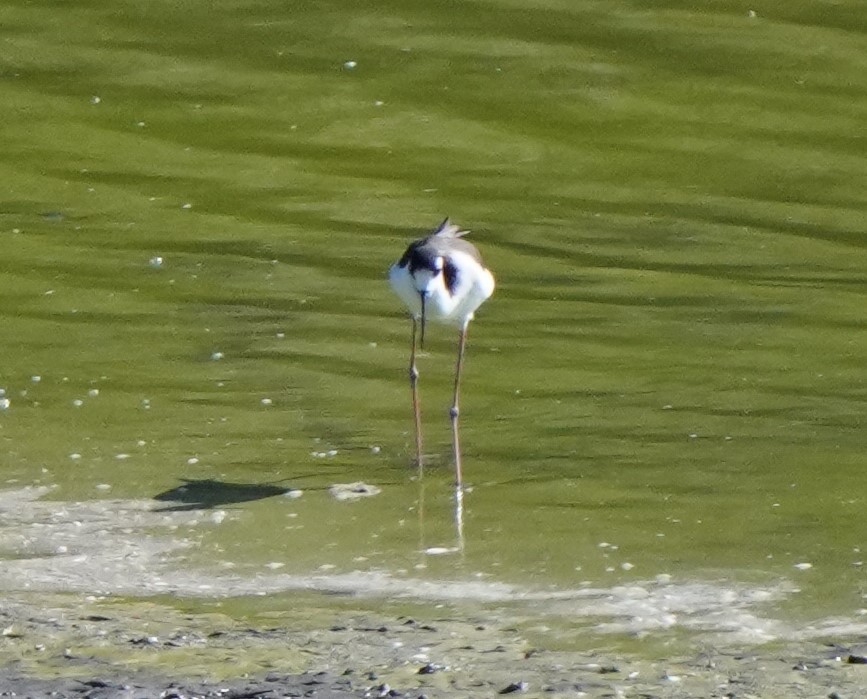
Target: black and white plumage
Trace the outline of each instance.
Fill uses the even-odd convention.
[[[416,432],[417,461],[421,467],[421,429],[417,387],[418,373],[415,362],[417,331],[420,323],[420,345],[423,346],[426,321],[431,320],[458,326],[459,338],[453,404],[450,410],[457,484],[461,484],[461,465],[458,429],[458,405],[459,385],[468,325],[478,307],[493,294],[495,286],[494,276],[484,265],[477,248],[462,238],[470,231],[463,231],[447,218],[430,235],[412,242],[398,261],[390,267],[388,277],[392,288],[405,304],[412,318],[412,343],[410,361],[410,376]]]

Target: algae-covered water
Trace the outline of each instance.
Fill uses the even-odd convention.
[[[867,7],[853,0],[832,3],[532,2],[119,2],[6,2],[2,10],[0,209],[0,384],[8,401],[0,414],[0,485],[14,494],[2,526],[7,586],[29,588],[27,560],[39,558],[38,588],[149,594],[160,586],[139,572],[160,566],[161,581],[180,595],[242,595],[238,614],[272,607],[275,595],[297,588],[480,603],[527,600],[540,618],[604,617],[615,631],[706,628],[743,630],[761,640],[801,624],[863,626],[865,529],[867,222]],[[419,366],[429,468],[417,478],[406,372],[410,326],[384,275],[407,243],[447,215],[467,229],[497,277],[498,289],[471,325],[462,404],[465,493],[462,532],[456,530],[447,415],[456,337],[450,328],[432,328]],[[339,503],[327,488],[360,480],[382,490],[374,497]],[[134,550],[147,564],[128,571],[130,537],[140,529],[176,540]],[[73,555],[119,577],[59,575],[54,567]],[[755,603],[782,628],[734,616]],[[652,602],[660,585],[676,603]],[[42,538],[49,523],[65,543]],[[82,522],[94,538],[76,540]]]

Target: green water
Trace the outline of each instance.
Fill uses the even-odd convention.
[[[487,579],[538,588],[614,585],[669,574],[680,580],[789,581],[800,589],[784,610],[794,618],[851,617],[864,603],[865,400],[867,221],[867,6],[854,0],[820,3],[547,2],[147,2],[6,2],[0,13],[2,32],[0,202],[1,384],[12,404],[0,414],[3,485],[50,484],[55,499],[150,498],[192,479],[304,489],[299,500],[275,497],[210,503],[233,511],[230,522],[201,532],[202,547],[183,558],[190,566],[219,562],[254,572],[271,563],[291,573],[369,570],[440,580]],[[468,229],[498,279],[498,289],[471,326],[462,407],[466,494],[463,556],[423,556],[424,547],[455,545],[447,409],[455,339],[452,330],[432,327],[420,370],[429,469],[422,484],[415,479],[406,368],[410,327],[383,276],[407,242],[447,214]],[[361,480],[384,490],[362,503],[336,503],[324,491],[331,483]]]

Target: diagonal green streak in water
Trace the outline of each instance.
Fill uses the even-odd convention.
[[[202,533],[201,549],[183,554],[199,565],[220,561],[248,571],[276,562],[289,572],[376,570],[439,578],[473,577],[544,586],[609,585],[668,573],[685,578],[794,579],[801,609],[849,615],[862,606],[867,443],[864,426],[867,283],[867,6],[856,0],[828,3],[542,2],[74,2],[12,2],[2,6],[0,209],[0,384],[11,404],[0,415],[3,485],[57,484],[50,497],[67,501],[105,497],[150,498],[190,481],[300,488],[303,497],[216,498],[234,517]],[[414,480],[407,366],[410,327],[383,276],[410,239],[448,215],[469,229],[499,285],[470,328],[462,407],[466,497],[464,557],[422,557],[422,547],[453,545],[447,411],[456,335],[448,328],[430,328],[428,354],[420,359],[423,418],[431,464],[423,485]],[[324,491],[331,483],[364,480],[384,492],[361,503],[336,503]]]

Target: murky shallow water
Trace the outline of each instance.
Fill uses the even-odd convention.
[[[447,572],[433,573],[447,548],[417,548],[413,566],[389,568],[376,564],[381,556],[355,556],[352,565],[321,564],[311,568],[278,556],[263,565],[242,564],[242,557],[221,549],[218,559],[202,560],[202,541],[248,517],[246,513],[181,507],[164,507],[147,500],[102,500],[70,502],[42,499],[48,488],[28,488],[0,493],[3,526],[0,530],[0,551],[15,554],[5,558],[0,575],[0,588],[9,592],[47,593],[72,592],[98,598],[154,596],[201,599],[206,610],[213,600],[236,600],[219,604],[221,612],[267,617],[281,602],[295,609],[299,592],[358,598],[363,605],[403,602],[412,605],[458,605],[465,613],[526,628],[529,633],[542,634],[548,645],[585,648],[622,642],[629,638],[653,639],[653,646],[699,641],[723,648],[783,639],[787,641],[858,635],[867,631],[863,618],[832,617],[796,623],[780,614],[778,605],[800,591],[790,582],[767,578],[761,582],[740,580],[730,573],[707,580],[665,574],[613,584],[592,584],[588,579],[572,587],[541,582],[507,583],[495,574],[469,570],[465,553],[451,553]],[[321,560],[339,560],[339,547],[327,543]]]
[[[759,639],[801,626],[863,620],[865,331],[864,158],[864,15],[860,4],[843,2],[817,16],[808,4],[698,13],[677,4],[541,3],[531,10],[504,2],[461,8],[393,4],[364,6],[176,8],[170,4],[66,8],[9,3],[2,93],[7,109],[0,274],[3,356],[0,384],[11,404],[0,415],[5,488],[49,487],[47,510],[31,503],[18,521],[3,511],[3,555],[32,572],[7,575],[6,586],[46,586],[134,595],[155,590],[122,553],[171,557],[157,575],[180,593],[269,594],[305,586],[392,595],[528,601],[540,618],[610,609],[612,629],[666,628],[666,614],[704,620],[734,606],[713,624]],[[420,483],[409,465],[412,440],[405,372],[409,328],[384,282],[384,271],[409,238],[447,213],[469,229],[498,278],[498,289],[471,327],[463,412],[466,481],[462,554],[425,555],[456,546],[446,415],[455,337],[438,328],[420,365],[428,450],[435,465]],[[77,521],[108,539],[91,574],[118,569],[113,580],[58,576],[56,548],[29,553],[19,537],[50,521],[57,507],[74,551]],[[327,494],[329,485],[356,481],[383,488],[377,497],[341,504]],[[152,499],[190,483],[207,483],[205,499],[170,502]],[[676,612],[652,601],[657,590],[672,592]],[[167,527],[155,538],[140,538],[140,528]],[[116,526],[131,517],[126,545]]]

